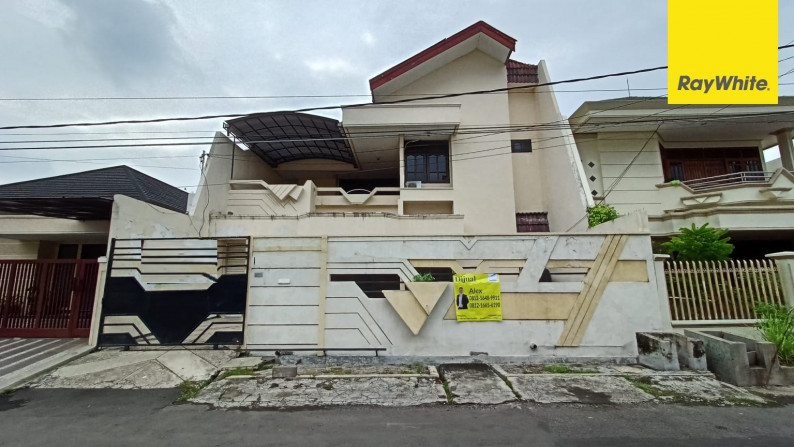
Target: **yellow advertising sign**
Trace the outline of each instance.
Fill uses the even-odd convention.
[[[453,276],[454,290],[454,303],[456,310],[457,321],[502,321],[501,292],[499,279],[497,274],[463,274]]]
[[[668,0],[668,104],[778,104],[778,0]]]

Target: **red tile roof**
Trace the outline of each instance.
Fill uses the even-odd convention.
[[[478,22],[457,33],[450,37],[443,40],[397,65],[370,79],[370,89],[373,90],[402,75],[419,65],[448,50],[476,35],[482,33],[490,37],[506,47],[512,52],[515,51],[516,40],[489,25],[483,21]]]
[[[508,83],[538,83],[538,65],[527,64],[510,59],[506,62]]]

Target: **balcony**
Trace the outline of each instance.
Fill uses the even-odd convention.
[[[707,223],[714,227],[729,228],[733,230],[774,230],[790,228],[790,223],[794,217],[794,174],[781,168],[772,172],[757,171],[737,173],[697,179],[674,184],[668,183],[657,185],[662,209],[661,214],[650,217],[651,231],[656,234],[674,234],[683,226]]]
[[[698,179],[681,182],[694,191],[702,191],[729,186],[749,184],[757,184],[770,183],[771,179],[775,172],[771,171],[752,171],[750,172],[740,172]]]
[[[402,193],[415,194],[415,192],[395,187],[378,187],[371,190],[349,190],[333,187],[317,187],[311,180],[302,185],[288,184],[269,184],[260,180],[229,181],[225,211],[213,214],[212,219],[218,236],[244,233],[258,236],[349,235],[458,235],[463,233],[463,216],[451,214],[452,206],[450,201],[447,213],[440,213],[438,209],[444,209],[435,198],[436,191],[427,190],[430,202],[423,202],[409,210],[407,206],[404,213],[401,208]]]

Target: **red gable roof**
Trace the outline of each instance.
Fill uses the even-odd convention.
[[[457,33],[450,37],[443,40],[397,65],[370,79],[370,89],[374,90],[379,87],[409,71],[415,67],[452,48],[472,37],[480,33],[484,34],[503,45],[511,51],[515,51],[516,39],[509,36],[494,28],[483,21],[478,22]]]
[[[506,63],[508,83],[538,83],[538,65],[527,64],[510,59]]]

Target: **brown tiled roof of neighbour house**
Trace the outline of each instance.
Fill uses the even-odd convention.
[[[506,62],[508,83],[538,83],[538,66],[536,65],[524,63],[510,59]]]

